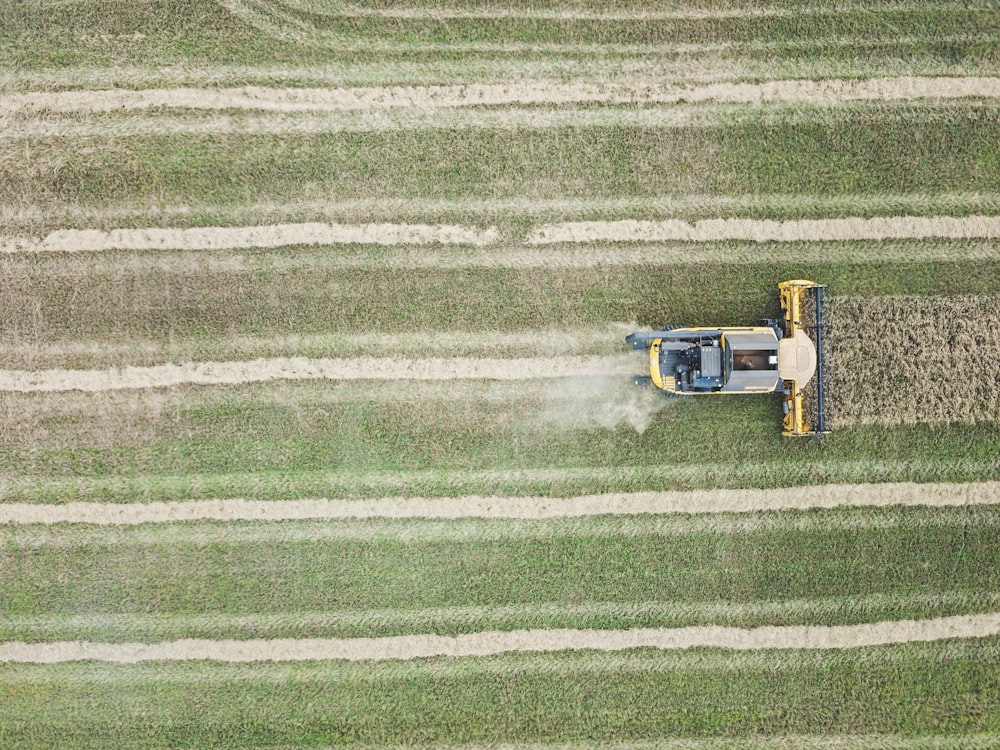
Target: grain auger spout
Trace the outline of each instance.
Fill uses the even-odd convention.
[[[738,394],[783,392],[785,401],[783,436],[821,436],[830,432],[824,406],[824,366],[828,359],[825,355],[824,286],[810,281],[794,280],[778,283],[784,320],[764,319],[763,325],[744,327],[670,327],[655,331],[639,331],[628,336],[625,341],[635,349],[647,351],[649,373],[635,376],[636,384],[655,388],[670,398],[716,394]]]
[[[824,319],[826,286],[804,280],[792,280],[778,284],[784,319],[784,335],[779,344],[779,368],[781,377],[784,382],[785,412],[782,434],[786,436],[822,436],[830,432],[824,397],[825,377],[825,365],[829,358],[825,356],[827,323]]]

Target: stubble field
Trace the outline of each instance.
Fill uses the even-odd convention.
[[[0,9],[0,747],[382,746],[543,747],[984,747],[1000,743],[1000,292],[1000,15],[986,2],[774,3],[406,0],[359,5],[322,0],[19,0]],[[777,281],[807,277],[830,285],[832,437],[804,442],[780,438],[781,400],[768,397],[667,401],[630,386],[643,361],[623,347],[629,331],[666,324],[744,325],[778,314]]]

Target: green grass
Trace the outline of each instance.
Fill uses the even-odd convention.
[[[900,11],[851,8],[803,16],[792,15],[628,21],[516,19],[393,19],[282,12],[307,30],[303,33],[291,28],[288,40],[273,38],[208,0],[193,2],[162,1],[134,3],[126,14],[111,0],[92,1],[65,6],[22,4],[4,9],[0,19],[5,29],[5,43],[0,48],[0,59],[10,67],[60,68],[83,65],[157,67],[182,63],[283,65],[347,61],[367,45],[390,46],[390,59],[428,60],[481,58],[484,52],[468,50],[468,45],[577,45],[596,44],[639,45],[644,54],[661,54],[656,45],[737,43],[730,56],[794,58],[805,62],[818,48],[833,47],[833,54],[863,57],[876,49],[886,58],[904,60],[936,58],[951,62],[995,57],[996,15],[986,6],[963,9],[916,8]],[[585,7],[622,10],[620,5],[600,3]],[[281,25],[282,17],[264,13],[260,18]],[[762,48],[747,50],[741,46],[763,43]],[[502,59],[511,53],[497,52],[491,56]],[[632,5],[632,13],[648,9]]]
[[[40,545],[30,543],[31,530],[6,532],[0,602],[6,617],[84,614],[251,614],[457,607],[493,607],[523,603],[753,602],[879,595],[913,596],[950,592],[985,594],[996,591],[1000,580],[1000,553],[995,544],[1000,512],[994,507],[937,509],[866,509],[768,514],[744,527],[744,517],[666,519],[663,529],[653,520],[588,519],[536,522],[470,520],[435,525],[424,521],[201,524],[185,540],[171,525],[96,533],[92,544],[86,529],[57,529]],[[368,622],[351,634],[381,633],[378,623]],[[363,538],[336,536],[353,530]],[[599,624],[616,627],[613,617]],[[529,624],[515,617],[512,626]],[[407,542],[409,529],[419,534]]]
[[[355,636],[519,628],[856,623],[995,611],[1000,586],[997,506],[976,506],[519,521],[312,521],[155,524],[131,527],[41,524],[0,528],[0,639],[156,640],[177,638]],[[241,224],[292,221],[443,221],[501,228],[500,254],[540,223],[595,218],[810,217],[996,213],[1000,187],[1000,117],[990,101],[697,108],[698,124],[684,127],[426,128],[397,132],[0,138],[0,199],[5,237],[73,227]],[[113,501],[552,494],[905,481],[1000,481],[1000,427],[986,402],[979,425],[844,428],[823,441],[788,441],[779,437],[780,399],[762,398],[670,404],[645,431],[538,423],[551,397],[540,384],[432,384],[396,394],[393,384],[307,382],[92,394],[0,394],[0,496],[3,502]],[[821,737],[990,744],[1000,735],[1000,638],[832,651],[556,653],[378,663],[0,665],[0,747],[165,747],[441,745],[733,738]],[[0,260],[0,334],[4,368],[90,367],[257,354],[338,356],[321,343],[368,334],[480,333],[481,357],[492,333],[606,328],[610,322],[747,324],[778,312],[774,284],[784,278],[815,278],[851,300],[888,295],[997,295],[998,260],[917,261],[904,253],[934,247],[995,257],[992,241],[915,241],[894,243],[774,244],[769,262],[651,263],[583,269],[385,269],[391,249],[293,247],[261,252],[17,255]],[[851,4],[829,12],[615,22],[536,18],[426,20],[286,12],[305,25],[308,44],[275,39],[210,0],[18,2],[0,7],[0,91],[192,85],[466,84],[551,78],[593,84],[621,78],[666,82],[898,75],[996,75],[1000,18],[987,2],[940,7],[911,2],[887,11]],[[597,0],[573,8],[643,12],[649,3]],[[391,2],[392,6],[475,9],[480,2]],[[381,341],[351,344],[353,355],[395,353]],[[782,4],[747,0],[744,8],[818,8],[811,0]],[[554,0],[511,0],[505,8],[565,8]],[[66,117],[97,129],[120,115]],[[723,0],[696,0],[683,8],[727,10]],[[717,243],[711,253],[746,250],[746,243]],[[363,267],[343,268],[342,252],[365,260]],[[398,350],[428,357],[413,341]]]
[[[601,487],[621,490],[699,486],[770,486],[828,481],[842,475],[858,477],[857,463],[877,457],[899,465],[880,475],[883,482],[922,476],[918,465],[925,460],[977,461],[950,469],[942,467],[944,477],[997,478],[996,452],[1000,437],[997,425],[853,427],[822,441],[790,441],[780,437],[781,399],[766,396],[667,403],[641,435],[626,424],[610,430],[596,422],[603,411],[591,394],[581,397],[580,409],[596,414],[590,425],[566,421],[565,389],[572,393],[575,383],[524,386],[525,396],[507,385],[498,399],[487,384],[470,390],[461,385],[441,385],[436,394],[414,400],[373,400],[364,386],[343,389],[331,401],[326,383],[308,383],[185,388],[164,400],[153,393],[80,394],[72,397],[8,395],[3,398],[12,415],[34,401],[19,427],[5,433],[2,467],[8,480],[46,477],[51,480],[92,479],[98,488],[108,477],[256,474],[267,488],[269,475],[300,487],[310,487],[317,472],[333,474],[332,487],[344,486],[335,477],[398,472],[497,472],[551,468],[650,467],[650,477],[609,477]],[[55,501],[73,496],[77,490],[32,490],[29,482],[11,495]],[[713,475],[704,466],[756,465],[753,469]],[[669,468],[699,467],[688,478],[673,476]],[[505,486],[487,478],[481,485],[484,492]],[[435,495],[452,486],[444,479]],[[570,479],[567,488],[581,486]]]
[[[890,295],[995,295],[1000,261],[837,263],[837,244],[831,244],[828,263],[797,263],[794,246],[775,246],[774,262],[612,266],[584,269],[379,269],[326,266],[331,248],[225,254],[238,269],[196,266],[188,273],[177,255],[177,271],[168,274],[121,254],[122,264],[107,265],[107,258],[41,257],[11,261],[1,281],[0,312],[5,342],[13,346],[68,340],[111,339],[119,341],[197,339],[204,342],[235,336],[290,336],[329,333],[416,333],[451,330],[482,333],[601,326],[614,321],[645,325],[717,323],[742,326],[779,314],[775,283],[786,278],[810,278],[828,284],[834,295],[860,298]],[[740,247],[740,243],[723,243],[715,248]]]
[[[13,666],[0,676],[7,701],[0,723],[0,738],[8,744],[40,747],[105,747],[110,739],[117,747],[180,746],[308,746],[537,742],[595,742],[675,738],[892,733],[910,737],[1000,732],[997,639],[983,641],[893,646],[846,652],[773,652],[745,655],[708,650],[666,654],[636,651],[622,658],[588,654],[516,655],[441,664],[436,660],[407,664],[362,665],[314,664],[243,666],[197,664]]]
[[[648,196],[690,193],[729,195],[785,193],[827,196],[855,194],[1000,191],[1000,121],[993,107],[948,106],[884,111],[874,108],[831,109],[828,118],[810,122],[749,122],[723,127],[675,128],[666,138],[660,128],[603,127],[503,130],[445,130],[297,135],[188,135],[114,139],[36,139],[28,149],[19,144],[0,146],[0,200],[13,206],[40,202],[104,205],[127,202],[233,204],[242,202],[426,197],[457,198]]]

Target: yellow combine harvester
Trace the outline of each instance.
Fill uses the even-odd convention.
[[[676,327],[658,331],[633,333],[625,339],[634,349],[649,349],[649,376],[636,376],[636,384],[656,387],[666,395],[684,397],[696,395],[775,392],[782,387],[785,399],[784,436],[818,436],[830,433],[824,411],[823,387],[824,375],[823,336],[823,314],[825,286],[804,280],[790,280],[778,284],[784,324],[768,319],[761,326],[716,328],[696,327],[688,328]]]

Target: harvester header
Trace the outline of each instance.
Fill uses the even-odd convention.
[[[821,436],[830,432],[824,401],[825,369],[828,358],[825,354],[825,286],[807,280],[791,280],[777,284],[784,318],[780,321],[765,319],[760,326],[740,327],[672,327],[657,331],[642,331],[631,334],[625,341],[635,349],[649,351],[649,375],[635,376],[636,384],[657,388],[666,396],[679,397],[714,394],[767,393],[781,390],[786,400],[782,434],[786,436]]]

